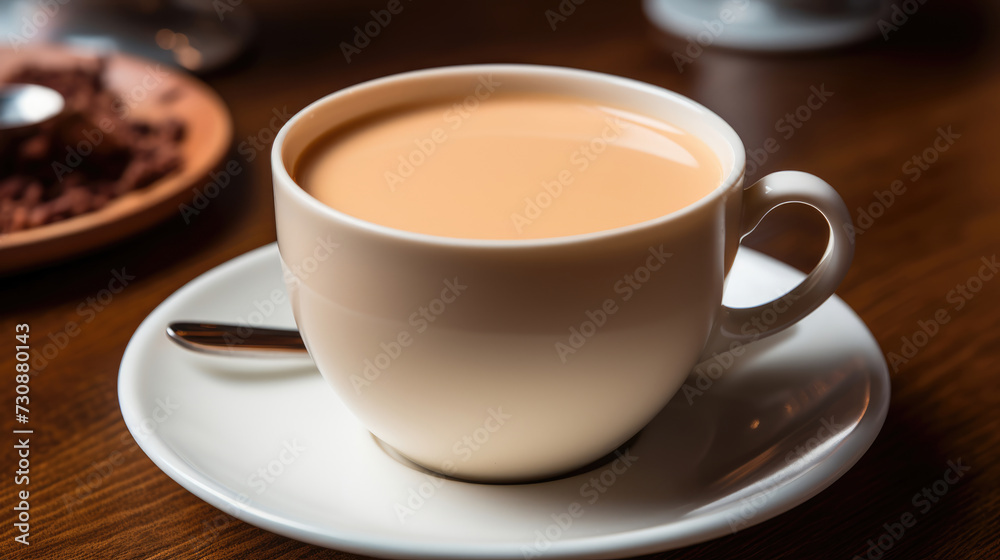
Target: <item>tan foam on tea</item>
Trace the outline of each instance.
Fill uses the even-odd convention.
[[[483,239],[521,239],[554,237],[602,231],[654,219],[694,203],[722,183],[722,168],[715,154],[699,139],[669,124],[578,98],[530,94],[497,94],[473,106],[452,100],[384,112],[326,134],[309,146],[293,168],[293,179],[317,199],[339,211],[371,222],[403,230],[448,237]]]

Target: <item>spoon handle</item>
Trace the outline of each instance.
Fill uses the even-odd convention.
[[[168,325],[166,332],[169,339],[185,349],[214,355],[240,357],[283,358],[306,356],[307,351],[299,333],[295,330],[253,327],[244,325],[181,322],[173,322]]]

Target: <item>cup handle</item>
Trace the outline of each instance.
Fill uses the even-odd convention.
[[[828,244],[821,260],[799,285],[783,296],[757,306],[748,308],[732,308],[722,304],[713,331],[699,361],[707,360],[717,354],[738,349],[746,344],[777,333],[789,327],[813,311],[832,295],[846,274],[853,258],[855,242],[850,234],[851,218],[845,204],[836,191],[826,182],[811,174],[795,171],[783,171],[766,175],[744,191],[740,242],[755,229],[765,215],[778,206],[790,203],[806,204],[819,211],[829,226]],[[766,322],[767,317],[775,317],[770,323]]]

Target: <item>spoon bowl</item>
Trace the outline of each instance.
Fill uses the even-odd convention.
[[[65,106],[65,100],[61,94],[51,88],[32,84],[11,84],[0,86],[0,133],[10,131],[27,128],[40,124],[54,117],[62,112]]]

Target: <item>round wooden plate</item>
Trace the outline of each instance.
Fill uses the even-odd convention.
[[[179,205],[194,196],[194,190],[223,157],[232,141],[232,124],[228,110],[221,98],[204,83],[174,68],[122,54],[109,54],[104,77],[107,87],[118,94],[129,109],[129,117],[156,121],[172,117],[185,122],[186,132],[182,145],[183,163],[180,169],[149,185],[116,198],[99,210],[31,229],[8,234],[0,234],[0,276],[83,254],[152,226],[179,211]],[[71,66],[75,60],[94,58],[91,54],[56,46],[24,48],[18,54],[9,49],[0,49],[0,82],[27,64],[58,67]]]

